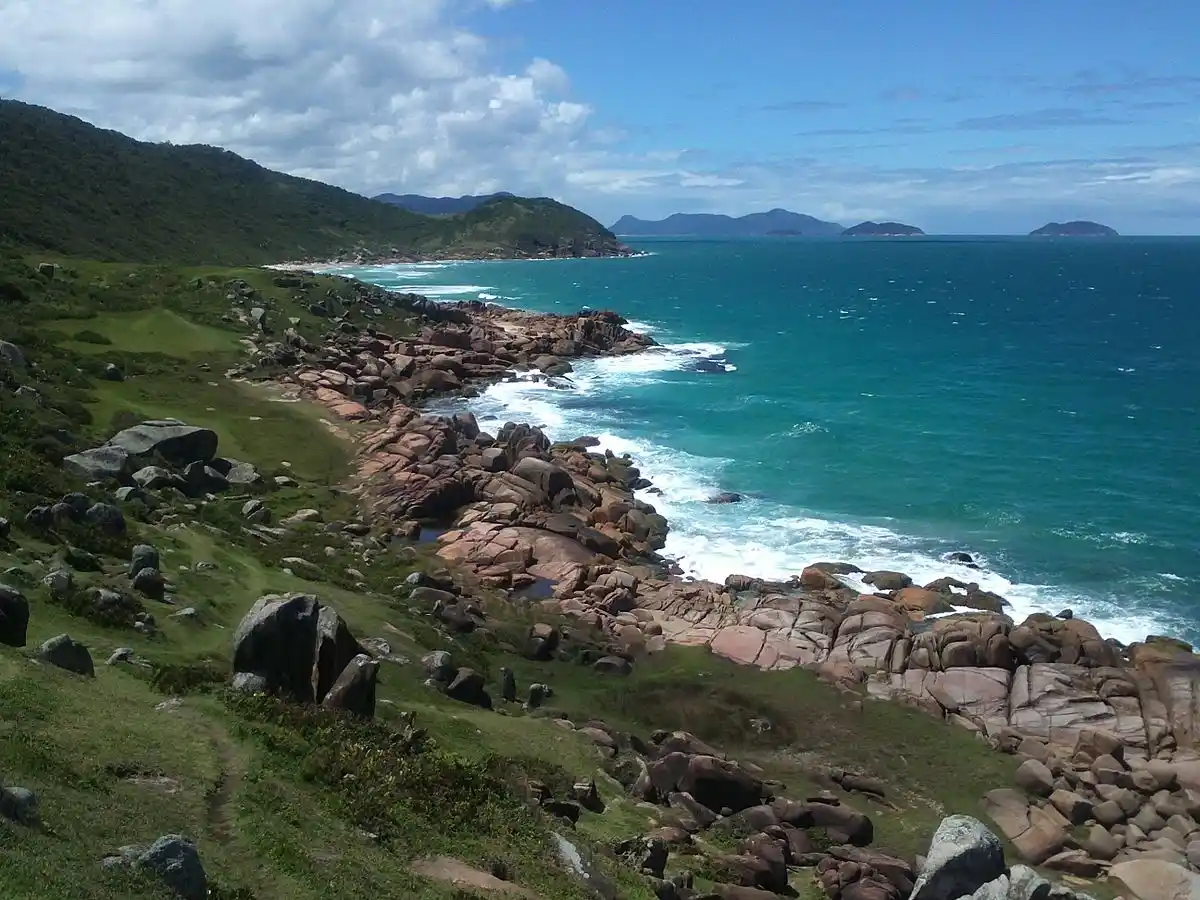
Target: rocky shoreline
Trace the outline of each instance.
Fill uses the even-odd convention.
[[[619,242],[567,247],[552,247],[536,252],[514,254],[512,248],[498,248],[493,251],[454,248],[440,253],[430,254],[416,254],[363,255],[331,260],[306,259],[283,262],[264,267],[277,271],[303,273],[350,266],[395,265],[410,265],[437,262],[481,262],[528,261],[558,259],[589,259],[637,257],[643,253]]]
[[[509,422],[495,435],[484,432],[471,414],[424,415],[421,405],[474,394],[491,383],[515,377],[567,378],[571,359],[640,352],[655,346],[614,313],[587,311],[567,316],[528,313],[479,302],[437,303],[355,282],[358,301],[368,308],[396,305],[424,318],[418,335],[406,338],[343,326],[318,346],[296,337],[267,351],[289,387],[366,430],[357,465],[363,503],[400,538],[437,540],[439,556],[473,576],[482,585],[552,614],[568,616],[603,638],[605,671],[627,671],[671,643],[704,647],[733,662],[773,670],[803,667],[859,695],[908,703],[970,730],[998,749],[1037,765],[1037,790],[989,794],[988,809],[1028,860],[1039,864],[1064,852],[1077,854],[1061,864],[1081,870],[1145,856],[1200,866],[1200,779],[1200,658],[1185,643],[1159,636],[1124,648],[1079,618],[1038,614],[1018,623],[1004,615],[1005,599],[950,578],[916,587],[904,573],[865,573],[845,563],[815,563],[784,584],[736,574],[721,584],[683,579],[661,555],[669,523],[634,492],[650,487],[631,459],[597,452],[593,438],[555,444],[535,426]],[[1084,848],[1068,832],[1086,821],[1105,831]],[[860,576],[877,591],[865,595],[847,585],[845,575]],[[553,643],[553,628],[540,638]]]

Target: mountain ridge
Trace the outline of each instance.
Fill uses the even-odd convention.
[[[923,230],[913,225],[891,221],[883,222],[865,221],[842,231],[843,236],[920,236],[926,234]]]
[[[45,253],[122,262],[221,264],[264,264],[292,260],[406,261],[427,258],[524,258],[619,255],[628,252],[599,222],[577,210],[545,198],[494,198],[461,215],[434,219],[323,183],[280,173],[219,147],[146,143],[47,108],[0,99],[0,192],[6,209],[0,223],[0,243]]]
[[[722,214],[700,213],[677,213],[660,220],[645,220],[629,215],[624,216],[609,229],[616,234],[634,236],[664,236],[747,237],[785,234],[804,235],[830,235],[842,233],[842,225],[780,208],[776,208],[766,212],[749,214],[737,218]]]
[[[431,216],[456,215],[470,212],[487,202],[497,199],[514,199],[518,196],[506,190],[494,193],[479,195],[466,195],[459,197],[436,197],[411,193],[407,194],[383,193],[374,195],[371,199],[405,209],[415,213]]]
[[[1088,220],[1073,220],[1068,222],[1051,222],[1035,230],[1030,232],[1030,236],[1119,236],[1117,231],[1108,226]]]

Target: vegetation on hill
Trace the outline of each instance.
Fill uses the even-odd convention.
[[[70,262],[50,269],[29,258],[0,254],[0,337],[23,348],[24,367],[4,367],[0,389],[0,512],[13,526],[0,540],[0,582],[18,587],[31,602],[28,649],[0,646],[0,780],[39,794],[42,828],[0,822],[0,880],[6,898],[82,897],[163,900],[170,896],[154,878],[100,862],[123,846],[177,833],[196,840],[216,900],[266,900],[368,897],[456,900],[475,895],[454,883],[450,857],[476,876],[500,875],[519,897],[585,900],[596,886],[627,900],[652,900],[652,883],[613,852],[614,843],[649,832],[663,813],[629,796],[620,763],[598,752],[586,732],[562,726],[598,720],[645,738],[655,730],[685,728],[786,784],[790,796],[830,790],[871,813],[878,847],[908,856],[921,851],[943,813],[976,813],[983,791],[1011,780],[1014,763],[960,729],[897,704],[855,702],[804,671],[777,673],[735,666],[694,648],[673,648],[639,664],[627,679],[606,680],[577,660],[534,661],[521,652],[532,622],[556,619],[479,590],[487,627],[456,635],[408,593],[405,576],[438,568],[427,544],[383,540],[387,523],[363,522],[345,487],[355,426],[329,422],[314,407],[282,400],[273,386],[223,377],[253,338],[256,307],[277,334],[288,324],[313,341],[332,324],[313,310],[346,295],[349,283],[330,278],[279,276],[266,271]],[[227,692],[232,632],[256,597],[287,591],[313,592],[344,616],[357,638],[386,642],[374,722]],[[24,521],[27,510],[78,490],[95,500],[112,498],[63,470],[58,460],[135,421],[173,416],[218,432],[221,452],[258,467],[265,484],[209,497],[184,497],[167,488],[121,503],[130,531],[116,540],[66,522],[39,528]],[[523,692],[534,681],[554,687],[545,710],[502,702],[495,712],[457,702],[425,685],[421,656],[442,649],[483,675],[493,690],[508,667]],[[84,614],[86,592],[103,587],[131,598],[126,567],[136,541],[160,550],[172,602],[143,601],[157,623],[149,631]],[[526,801],[539,784],[560,795],[593,779],[606,811],[585,811],[574,828]],[[42,642],[64,632],[91,648],[97,677],[85,678],[28,659]],[[243,510],[252,499],[262,502],[276,524],[304,507],[318,509],[324,521],[270,533],[248,527]],[[827,775],[832,766],[877,778],[888,798],[879,804],[842,791]],[[372,321],[353,311],[345,326],[404,333],[414,324],[394,310]],[[707,887],[705,855],[673,852],[669,875],[688,867]],[[65,599],[46,576],[91,553],[98,565],[74,567]],[[585,884],[562,857],[560,836],[578,851],[590,874]],[[820,896],[809,869],[794,876],[800,897]],[[129,648],[132,662],[103,664],[116,648]]]
[[[614,232],[621,235],[644,235],[720,237],[752,237],[774,235],[793,235],[816,236],[841,234],[843,227],[836,223],[824,221],[811,216],[777,208],[763,213],[755,213],[736,218],[717,214],[674,214],[662,220],[654,221],[642,220],[632,216],[625,216],[611,227]]]
[[[0,99],[0,196],[5,204],[0,223],[0,242],[44,253],[114,261],[247,265],[302,259],[408,259],[436,255],[466,255],[483,250],[492,255],[570,255],[577,249],[592,256],[618,252],[619,244],[599,223],[574,209],[552,201],[499,198],[488,204],[492,211],[442,219],[423,216],[328,185],[275,172],[218,147],[143,143],[52,110]]]
[[[484,203],[497,198],[511,198],[516,196],[508,192],[499,192],[486,195],[468,195],[460,197],[431,197],[414,194],[383,193],[375,196],[375,200],[401,207],[415,213],[432,216],[456,215],[468,212]]]

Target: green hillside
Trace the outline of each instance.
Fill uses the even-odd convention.
[[[261,264],[300,259],[363,258],[407,258],[431,255],[466,255],[479,248],[495,255],[564,255],[605,255],[619,250],[616,240],[596,220],[554,201],[501,198],[464,216],[433,219],[328,185],[275,172],[218,147],[143,143],[52,110],[0,99],[0,197],[4,197],[0,241],[37,252],[112,261],[165,262],[216,264]]]

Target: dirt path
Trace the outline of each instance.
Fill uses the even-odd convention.
[[[244,776],[244,767],[231,740],[214,725],[209,725],[209,732],[219,765],[219,773],[213,789],[208,793],[206,800],[206,820],[210,836],[223,845],[231,843],[235,816],[231,805]]]

